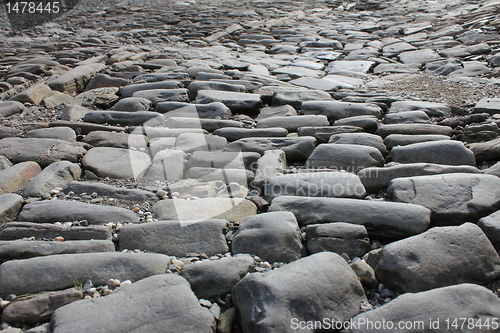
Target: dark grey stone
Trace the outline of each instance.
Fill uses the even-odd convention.
[[[280,149],[284,151],[288,161],[298,161],[307,159],[313,153],[316,143],[315,137],[287,137],[283,138],[242,138],[227,145],[227,151],[256,152],[263,155],[265,151],[270,150]]]
[[[403,292],[416,292],[463,283],[470,283],[483,284],[497,279],[500,275],[500,258],[486,236],[479,227],[471,223],[466,223],[457,227],[436,227],[422,234],[389,244],[383,247],[375,263],[373,263],[379,281],[392,290]]]
[[[476,164],[474,154],[471,150],[467,149],[462,142],[449,140],[444,140],[442,141],[431,141],[411,144],[404,146],[396,146],[391,151],[391,156],[393,161],[403,163],[428,163],[450,165],[470,165],[474,166]]]
[[[306,162],[306,166],[309,168],[328,168],[338,170],[344,170],[349,172],[356,173],[365,167],[384,166],[384,159],[382,153],[377,149],[372,147],[350,144],[328,144],[320,144],[309,157]]]
[[[453,131],[451,127],[431,124],[382,124],[377,131],[376,135],[377,134],[384,138],[391,134],[400,134],[419,135],[423,134],[442,135],[451,136]]]
[[[294,213],[300,226],[312,224],[338,222],[344,222],[362,225],[366,227],[371,237],[390,239],[406,237],[424,232],[430,226],[430,210],[424,207],[412,204],[341,198],[326,198],[304,197],[281,196],[274,199],[269,209],[271,211],[289,211]]]
[[[406,146],[411,144],[432,141],[436,141],[451,140],[450,136],[442,135],[422,134],[418,135],[404,134],[391,134],[384,138],[385,146],[386,144],[387,149],[391,150],[397,146]]]
[[[10,222],[0,228],[0,240],[14,240],[32,237],[39,239],[52,239],[58,236],[62,237],[66,240],[72,240],[111,239],[112,235],[111,227],[108,227],[99,225],[81,226],[73,226],[69,227],[61,225],[46,223],[16,222]]]
[[[96,193],[100,196],[104,196],[124,200],[141,202],[146,201],[153,202],[158,200],[158,196],[155,194],[149,191],[137,189],[131,189],[109,185],[103,183],[83,181],[73,181],[63,188],[63,192],[67,193],[72,192],[76,194],[80,194],[84,193],[89,194]]]
[[[297,90],[299,91],[291,90],[279,90],[274,92],[272,98],[272,106],[290,105],[297,109],[301,109],[303,103],[309,101],[322,100],[326,100],[330,101],[332,98],[329,93],[319,90]]]
[[[388,152],[384,143],[381,137],[377,135],[366,133],[343,133],[337,134],[331,136],[328,143],[341,144],[349,144],[367,146],[375,148],[379,150],[381,154],[385,156]]]
[[[294,321],[320,321],[326,318],[340,322],[348,320],[358,313],[360,304],[365,298],[363,288],[356,275],[343,258],[336,254],[329,252],[322,252],[301,259],[274,270],[263,273],[250,273],[233,288],[232,294],[233,300],[240,312],[243,330],[247,332],[291,332]],[[314,332],[314,329],[304,329],[303,332]]]
[[[245,253],[259,256],[261,259],[273,262],[283,262],[288,263],[297,260],[305,254],[305,250],[302,245],[300,231],[295,216],[289,212],[276,212],[264,213],[248,217],[242,221],[235,236],[232,240],[232,253]]]
[[[66,186],[70,182],[79,178],[81,174],[81,168],[76,164],[66,161],[62,161],[58,162],[54,162],[44,169],[36,176],[32,178],[23,190],[23,195],[30,197],[41,197],[53,190],[57,188]]]
[[[371,115],[380,118],[382,113],[382,109],[378,105],[370,103],[353,103],[337,101],[309,101],[302,104],[301,112],[304,114],[326,115],[331,122],[341,119],[354,116]]]
[[[440,175],[420,176],[392,179],[388,191],[388,196],[395,201],[417,204],[426,207],[432,211],[431,219],[434,224],[441,225],[455,225],[467,222],[477,222],[479,218],[487,216],[500,208],[500,178],[492,175],[457,173],[449,173]]]
[[[254,262],[251,256],[239,256],[209,261],[198,261],[185,266],[181,272],[182,276],[187,279],[197,297],[201,299],[207,299],[215,297],[223,297],[231,291],[231,290],[245,275],[253,270]]]
[[[178,81],[159,81],[157,82],[139,83],[126,86],[120,89],[120,95],[124,97],[131,97],[135,93],[139,91],[151,90],[156,89],[174,89],[181,88],[181,83]]]
[[[17,221],[35,222],[40,223],[63,222],[69,222],[87,220],[89,224],[98,224],[110,222],[133,223],[139,222],[139,217],[133,211],[119,207],[90,204],[75,201],[55,200],[48,200],[35,202],[25,205],[18,216]]]
[[[201,221],[162,221],[140,224],[129,224],[122,227],[119,236],[120,249],[136,250],[137,249],[166,254],[180,257],[187,256],[191,253],[204,253],[209,256],[226,253],[229,249],[224,234],[228,225],[227,221],[220,219],[209,219]]]
[[[140,126],[146,123],[151,126],[152,123],[157,123],[161,126],[164,122],[164,118],[162,114],[156,112],[146,111],[127,112],[123,111],[93,111],[86,114],[82,119],[83,121],[92,123],[101,124],[105,124],[127,126]]]
[[[185,279],[177,275],[171,274],[162,274],[149,277],[125,287],[121,287],[110,295],[102,298],[79,301],[62,307],[56,310],[51,320],[52,333],[86,332],[105,333],[144,332],[159,332],[167,330],[173,327],[180,332],[189,332],[210,333],[215,331],[216,324],[215,319],[208,309],[202,307]],[[95,319],[89,321],[88,316]]]
[[[0,287],[0,294],[3,298],[10,294],[18,295],[53,290],[58,290],[73,287],[76,280],[80,282],[90,280],[96,285],[105,285],[109,279],[130,280],[134,282],[149,276],[165,273],[172,259],[166,255],[147,253],[113,253],[106,253],[63,254],[19,260],[8,261],[0,265],[0,276],[2,280]]]
[[[218,136],[225,137],[229,141],[234,141],[245,138],[266,137],[285,137],[288,135],[288,131],[284,128],[280,127],[270,128],[232,128],[224,127],[214,131],[213,134]]]

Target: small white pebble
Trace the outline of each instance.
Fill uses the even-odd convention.
[[[122,282],[121,283],[120,285],[121,287],[130,285],[133,283],[129,280],[126,280]]]
[[[209,308],[213,305],[212,304],[209,300],[204,299],[200,299],[199,301],[200,305],[205,307]]]
[[[120,284],[120,280],[116,279],[110,279],[109,281],[109,285],[112,287],[116,287],[120,286],[121,282]]]

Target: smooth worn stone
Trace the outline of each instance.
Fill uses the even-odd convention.
[[[420,65],[439,60],[443,59],[436,51],[429,49],[424,49],[420,50],[410,51],[403,52],[398,55],[399,60],[405,64],[415,64]]]
[[[316,168],[326,168],[338,170],[343,170],[349,172],[356,173],[365,167],[384,166],[384,159],[382,153],[377,149],[373,147],[350,144],[329,144],[320,144],[309,157],[306,162],[306,167],[315,169]]]
[[[452,77],[475,77],[491,73],[492,70],[488,67],[487,66],[480,63],[472,62],[469,63],[465,62],[463,64],[464,67],[455,71],[452,72],[447,76]]]
[[[473,166],[460,166],[442,165],[426,163],[413,163],[411,164],[401,164],[388,167],[374,167],[363,169],[357,174],[366,189],[370,193],[376,193],[379,191],[387,189],[391,181],[396,178],[430,175],[435,175],[451,173],[463,173],[478,174],[482,171]]]
[[[451,140],[450,136],[442,135],[422,134],[418,135],[418,134],[413,135],[409,134],[391,134],[385,137],[384,142],[385,146],[390,150],[397,146],[405,146],[417,143],[433,141],[440,141]]]
[[[0,261],[3,262],[10,260],[15,260],[26,259],[34,257],[45,256],[60,254],[87,253],[102,252],[115,252],[115,247],[113,241],[101,240],[93,240],[63,241],[35,241],[15,240],[13,241],[0,241]]]
[[[212,218],[217,218],[224,219],[230,222],[239,223],[248,216],[254,215],[258,212],[256,206],[248,200],[240,198],[202,198],[194,200],[175,199],[161,200],[153,206],[153,214],[160,220],[176,220],[181,221],[200,220],[204,220]]]
[[[51,317],[55,310],[63,306],[84,298],[81,288],[74,287],[69,289],[58,291],[46,292],[18,297],[4,308],[2,315],[2,321],[11,324],[34,324],[50,320]]]
[[[0,102],[0,117],[7,117],[12,115],[15,114],[23,112],[26,108],[25,107],[21,102],[15,101],[2,101],[4,102]]]
[[[59,106],[63,104],[69,103],[74,99],[70,95],[56,91],[53,91],[45,97],[43,99],[43,104],[44,104],[46,108],[54,108]]]
[[[162,89],[162,90],[175,89],[181,88],[181,83],[178,81],[161,81],[157,82],[154,82],[134,84],[128,85],[121,88],[119,92],[122,97],[131,97],[135,93],[139,91]]]
[[[10,294],[18,295],[45,291],[66,289],[73,286],[76,280],[81,282],[90,280],[97,286],[104,285],[111,279],[138,281],[152,275],[165,273],[171,261],[170,257],[161,254],[145,253],[123,253],[112,252],[108,253],[92,253],[55,255],[19,260],[8,261],[0,265],[0,276],[2,280],[0,287],[0,295],[4,297]],[[31,274],[35,269],[39,273],[35,275]],[[41,271],[39,267],[45,267]]]
[[[178,136],[174,149],[183,151],[186,153],[192,153],[195,151],[211,151],[220,150],[224,149],[227,145],[227,141],[225,138],[213,135],[209,135],[194,133],[183,133]]]
[[[189,102],[188,93],[188,89],[150,89],[148,90],[143,90],[137,91],[130,97],[144,98],[149,100],[152,102],[152,106],[156,106],[157,103],[170,101],[181,102]]]
[[[332,126],[339,127],[347,127],[352,126],[361,128],[365,131],[369,133],[375,133],[380,125],[380,120],[375,116],[367,115],[362,116],[355,116],[339,119],[334,122]]]
[[[234,113],[243,113],[256,114],[259,109],[263,107],[263,103],[261,99],[260,95],[247,93],[210,90],[199,90],[195,102],[197,104],[207,104],[215,102],[220,102],[227,106]]]
[[[193,291],[199,299],[207,299],[215,297],[223,297],[232,291],[231,290],[245,275],[253,270],[254,266],[254,262],[251,256],[239,256],[210,261],[197,261],[192,264],[186,266],[182,269],[181,274],[190,284]]]
[[[438,175],[420,176],[392,179],[388,191],[388,196],[395,201],[417,204],[432,210],[431,221],[437,225],[456,225],[465,222],[477,222],[479,218],[486,216],[500,208],[500,179],[492,175],[476,174],[453,173]]]
[[[289,82],[298,86],[309,88],[315,90],[326,91],[324,92],[336,91],[343,88],[348,89],[353,89],[356,87],[348,83],[338,81],[331,78],[331,75],[320,79],[305,77],[301,77]]]
[[[359,306],[365,298],[362,286],[355,274],[344,259],[335,253],[327,252],[322,252],[298,260],[277,269],[263,273],[252,273],[243,278],[233,289],[232,294],[234,303],[240,311],[243,331],[248,332],[292,332],[293,323],[321,321],[326,317],[335,322],[345,322],[358,313]],[[314,332],[313,328],[300,330],[304,332]]]
[[[289,105],[282,105],[280,106],[273,106],[265,107],[260,110],[259,114],[256,119],[257,121],[273,117],[282,116],[298,116],[297,112],[293,106]]]
[[[122,227],[119,235],[120,243],[120,249],[137,250],[155,252],[180,257],[189,256],[189,253],[204,253],[209,256],[227,253],[229,248],[224,234],[228,226],[228,221],[220,219],[207,219],[198,221],[162,221],[139,224],[128,224]]]
[[[500,155],[500,138],[492,140],[478,143],[473,143],[469,145],[469,149],[473,152],[475,157],[478,162],[483,161],[494,161],[499,159]]]
[[[326,197],[339,197],[365,199],[366,192],[359,178],[355,174],[344,172],[298,172],[300,173],[280,175],[268,178],[265,185],[263,194],[267,200],[271,202],[275,198],[282,195],[295,196]]]
[[[479,226],[494,246],[499,253],[500,247],[500,214],[498,211],[480,219],[479,220],[477,225]]]
[[[100,124],[105,124],[127,126],[140,126],[144,124],[151,125],[155,123],[162,125],[164,121],[162,114],[156,112],[146,111],[127,112],[119,111],[93,111],[86,114],[82,119],[85,122]]]
[[[331,122],[341,119],[354,116],[371,115],[380,118],[382,111],[378,105],[369,103],[352,103],[336,101],[309,101],[303,103],[301,110],[302,114],[307,114],[326,115]]]
[[[474,166],[476,164],[474,154],[471,150],[467,149],[462,142],[450,140],[443,140],[441,141],[432,141],[416,143],[404,146],[396,146],[391,151],[391,156],[393,161],[401,163],[428,163],[450,165],[470,165]]]
[[[109,227],[99,225],[81,226],[66,226],[62,225],[45,223],[45,224],[26,222],[9,222],[0,228],[0,240],[14,240],[33,237],[36,239],[52,239],[58,236],[62,237],[66,240],[72,240],[111,239],[112,235],[111,228]]]
[[[339,71],[350,71],[360,73],[368,73],[375,64],[375,62],[371,61],[367,61],[345,60],[337,60],[331,62],[328,66],[326,70],[329,74],[333,74]]]
[[[326,116],[318,115],[301,115],[299,116],[295,116],[273,117],[257,121],[256,128],[271,128],[280,127],[284,128],[290,132],[296,132],[299,127],[329,126],[328,120]]]
[[[242,138],[227,145],[227,151],[256,152],[263,155],[265,151],[270,150],[280,149],[284,151],[288,161],[298,161],[307,159],[315,149],[316,141],[314,137],[288,137],[284,138]]]
[[[431,124],[431,119],[425,112],[421,111],[404,111],[396,113],[386,114],[385,119],[385,124],[398,124],[419,123],[424,123]]]
[[[5,169],[0,170],[0,195],[2,194],[14,192],[22,189],[27,185],[30,180],[41,172],[40,166],[35,162],[21,162]]]
[[[312,127],[302,127],[297,130],[300,137],[306,136],[310,136],[315,138],[319,144],[328,142],[331,136],[336,134],[345,133],[363,132],[363,128],[355,126],[340,125],[342,126],[334,126]]]
[[[98,224],[112,222],[131,223],[135,223],[139,222],[139,217],[133,211],[120,207],[89,204],[75,201],[55,200],[48,200],[35,202],[25,205],[18,216],[17,221],[35,222],[40,223],[63,222],[73,222],[85,220],[90,224]]]
[[[38,129],[32,130],[23,135],[23,138],[41,138],[58,139],[70,142],[76,142],[76,134],[74,130],[68,127],[55,127],[51,128]]]
[[[162,150],[155,154],[152,160],[151,166],[149,168],[144,174],[143,178],[145,178],[160,181],[177,181],[183,178],[187,162],[187,155],[185,152],[178,150]]]
[[[241,223],[236,234],[232,240],[232,244],[231,248],[233,253],[245,253],[255,255],[264,260],[271,262],[283,262],[288,263],[296,260],[305,255],[305,250],[302,245],[301,236],[298,224],[294,215],[289,212],[280,212],[263,213],[245,218]]]
[[[276,149],[278,150],[267,150],[262,157],[259,158],[256,164],[255,177],[251,183],[252,187],[256,188],[261,190],[267,180],[272,177],[277,176],[283,173],[287,166],[286,158],[286,154],[282,150]]]
[[[95,76],[90,80],[85,88],[85,90],[89,90],[106,87],[121,87],[126,85],[130,82],[127,80],[122,78],[118,78],[112,77],[106,74],[98,74]]]
[[[410,111],[422,111],[426,113],[430,117],[451,117],[451,108],[447,105],[443,103],[428,102],[418,101],[397,101],[392,103],[388,111],[389,114]]]
[[[187,87],[190,93],[191,100],[197,99],[196,98],[198,91],[203,90],[212,90],[223,91],[238,92],[242,93],[246,92],[246,87],[235,82],[232,84],[214,81],[197,81],[199,80],[191,82]]]
[[[402,238],[421,233],[429,228],[431,211],[424,207],[418,205],[392,202],[387,202],[340,198],[325,198],[303,197],[282,196],[274,199],[269,210],[272,211],[291,211],[295,215],[300,226],[312,224],[338,222],[343,222],[364,225],[367,229],[371,237],[382,238],[387,239]]]
[[[234,141],[245,138],[266,137],[285,137],[288,135],[288,131],[282,127],[256,128],[231,128],[225,127],[216,130],[212,133],[215,135],[220,136],[225,138],[229,141]]]
[[[451,137],[453,131],[451,127],[431,124],[382,124],[377,131],[376,135],[377,134],[384,138],[392,134],[422,135],[430,134],[431,135],[445,135]]]
[[[81,181],[71,181],[61,190],[65,193],[72,192],[76,194],[90,193],[97,193],[98,196],[104,196],[117,199],[121,199],[129,201],[135,201],[139,202],[148,201],[157,201],[159,196],[149,191],[137,189],[131,189],[109,185],[104,183]]]
[[[445,60],[439,60],[425,63],[425,70],[426,74],[435,75],[441,75],[446,76],[453,72],[463,68],[462,64],[460,60],[456,58],[449,58]]]
[[[4,225],[6,223],[13,221],[21,209],[23,203],[23,199],[20,195],[11,193],[0,194],[0,225]]]
[[[38,83],[28,88],[14,96],[9,100],[23,103],[27,103],[38,104],[47,96],[52,92],[52,88],[43,83]]]
[[[189,157],[188,167],[201,167],[224,168],[245,168],[250,170],[254,170],[258,167],[255,164],[261,155],[257,153],[247,152],[221,152],[217,151],[213,152],[196,151]]]
[[[230,109],[222,103],[218,102],[215,102],[207,104],[192,104],[177,102],[162,102],[157,104],[155,108],[155,112],[164,113],[166,117],[188,117],[206,119],[228,119],[232,114]]]
[[[398,42],[383,47],[383,49],[382,49],[384,57],[392,57],[397,55],[403,52],[412,51],[414,51],[418,49],[414,46],[408,43],[404,42]]]
[[[91,64],[82,66],[78,66],[53,79],[49,80],[48,85],[51,89],[62,92],[65,92],[71,94],[81,91],[85,88],[89,80],[105,67],[105,65],[101,63]]]
[[[350,262],[349,266],[351,267],[358,277],[363,285],[364,286],[370,288],[375,288],[379,285],[376,277],[375,272],[371,266],[367,264],[365,260],[359,260]]]
[[[445,333],[450,331],[448,323],[458,323],[464,318],[469,318],[476,322],[481,318],[481,322],[495,322],[500,314],[500,301],[491,291],[484,287],[473,284],[464,283],[457,285],[439,288],[423,292],[405,294],[385,305],[376,309],[358,315],[351,320],[355,323],[362,323],[375,322],[381,318],[388,322],[395,323],[422,323],[419,327],[423,331],[430,331],[438,333]],[[365,324],[347,330],[348,333],[380,333],[384,330],[372,328]],[[414,328],[397,329],[403,333],[415,332]]]
[[[288,75],[291,79],[296,79],[304,77],[316,78],[320,78],[325,75],[324,74],[321,70],[315,70],[307,68],[296,66],[284,66],[286,67],[281,67],[274,70],[272,72],[273,75],[278,75],[283,74]]]
[[[155,156],[159,151],[166,150],[174,148],[176,140],[176,138],[174,137],[167,137],[165,138],[154,138],[149,141],[149,152],[151,156]]]
[[[137,149],[144,148],[148,147],[148,140],[144,135],[140,134],[135,134],[120,133],[105,131],[92,131],[84,137],[81,141],[91,145],[94,147],[108,147],[128,149],[133,148]]]
[[[272,106],[290,105],[296,109],[301,109],[303,103],[308,101],[323,100],[331,100],[332,98],[329,93],[319,90],[300,90],[296,91],[292,90],[282,90],[280,91],[275,91],[272,96]]]
[[[156,82],[174,80],[188,80],[190,76],[186,73],[180,73],[182,72],[177,73],[171,72],[173,73],[163,73],[153,72],[155,73],[143,74],[138,76],[133,79],[133,83],[135,84],[152,82]]]
[[[31,161],[37,162],[40,166],[45,167],[54,162],[65,160],[75,163],[79,161],[86,152],[81,143],[70,143],[66,141],[56,139],[38,138],[6,138],[1,140],[0,141],[0,154],[6,157],[14,163],[18,163],[22,162]]]
[[[22,133],[23,132],[15,128],[3,126],[0,126],[0,139],[2,139],[10,137],[15,137]]]
[[[117,132],[121,132],[125,131],[125,127],[111,126],[101,125],[79,121],[68,121],[63,120],[59,121],[49,122],[49,127],[69,127],[73,129],[78,134],[85,135],[93,131],[104,131]]]
[[[385,146],[384,142],[380,136],[372,134],[366,133],[342,133],[340,134],[336,134],[331,136],[328,143],[341,144],[352,144],[356,145],[369,146],[378,149],[384,156],[388,154],[388,152]]]
[[[487,113],[491,115],[495,114],[500,113],[500,98],[483,98],[478,101],[473,110],[474,113]]]
[[[129,112],[142,111],[148,111],[151,107],[152,103],[150,100],[143,98],[131,97],[127,97],[119,100],[110,110],[115,111],[125,111]]]
[[[148,332],[160,332],[173,327],[180,332],[189,332],[210,333],[215,331],[216,324],[215,319],[208,309],[201,306],[197,298],[191,289],[189,283],[182,277],[172,274],[162,274],[149,277],[125,287],[121,287],[109,296],[93,299],[87,299],[64,306],[56,310],[52,317],[51,323],[52,333],[75,332],[80,331],[100,333]],[[88,321],[88,317],[95,318]],[[110,322],[109,318],[114,318]]]
[[[180,129],[185,128],[200,129],[205,130],[209,132],[213,132],[218,129],[223,128],[241,128],[244,126],[242,122],[231,120],[210,119],[189,117],[170,117],[166,116],[165,126],[169,128],[175,128]]]
[[[500,163],[498,162],[488,168],[483,170],[483,171],[485,174],[489,174],[494,175],[500,177]]]
[[[141,177],[150,165],[151,161],[149,155],[143,152],[126,149],[105,147],[98,147],[90,149],[81,161],[82,165],[85,170],[89,170],[99,177],[107,177],[120,179],[139,178]]]
[[[376,257],[375,270],[380,282],[392,290],[403,292],[416,292],[463,283],[470,283],[483,284],[497,279],[500,275],[500,258],[486,236],[478,226],[471,223],[466,223],[456,227],[435,227],[424,233],[386,245]]]
[[[115,87],[107,87],[103,88],[98,88],[83,92],[76,96],[70,101],[66,104],[71,105],[81,105],[85,107],[94,108],[94,107],[107,109],[117,102],[119,100],[119,96],[117,94],[119,88]]]
[[[66,161],[61,161],[52,163],[36,176],[32,178],[23,190],[23,195],[30,197],[41,197],[57,188],[62,188],[72,181],[78,179],[81,174],[81,168],[76,164]]]
[[[307,244],[307,248],[310,253],[316,253],[326,251],[334,252],[340,255],[345,252],[350,258],[361,257],[369,251],[370,244],[366,228],[362,225],[358,225],[349,223],[338,222],[336,223],[328,223],[307,225],[305,229]]]

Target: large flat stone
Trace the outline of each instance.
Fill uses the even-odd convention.
[[[412,235],[418,234],[427,230],[430,224],[430,210],[419,205],[343,198],[326,198],[304,197],[281,196],[274,199],[269,210],[272,211],[289,211],[294,213],[300,226],[312,224],[336,222],[344,222],[363,225],[367,228],[370,236],[389,239],[402,238]]]
[[[497,279],[500,275],[500,258],[492,245],[479,227],[471,223],[466,223],[457,227],[437,227],[419,235],[386,245],[374,259],[374,266],[379,280],[390,289],[402,292],[417,292],[462,283],[470,283],[483,284]]]
[[[90,204],[75,201],[55,200],[48,200],[35,202],[25,205],[17,218],[17,221],[35,222],[40,223],[63,222],[69,222],[86,220],[90,224],[98,224],[110,222],[133,223],[139,222],[139,218],[137,214],[127,209],[119,207]]]
[[[315,148],[316,142],[315,138],[311,137],[288,137],[284,138],[248,138],[240,139],[229,144],[226,148],[230,151],[255,152],[263,155],[265,151],[279,149],[285,152],[287,160],[292,161],[298,161],[307,159],[311,154]]]
[[[319,144],[306,161],[306,166],[309,168],[326,168],[338,170],[343,170],[349,172],[356,173],[366,167],[384,166],[384,158],[381,152],[377,149],[373,147],[351,144],[329,144]]]
[[[121,287],[111,295],[101,298],[84,300],[67,305],[56,310],[51,321],[52,333],[87,332],[106,333],[141,332],[161,332],[174,327],[174,331],[185,332],[210,333],[215,331],[216,324],[215,319],[209,310],[200,306],[197,298],[192,291],[188,282],[182,277],[171,274],[164,274],[146,278],[126,287]]]
[[[94,76],[106,66],[101,63],[95,63],[91,64],[82,66],[78,66],[55,78],[50,80],[48,83],[48,85],[51,89],[72,94],[83,90],[90,79]]]
[[[348,320],[358,312],[361,303],[365,297],[362,286],[354,272],[345,261],[339,255],[329,252],[322,252],[295,261],[277,269],[263,273],[251,273],[241,280],[233,289],[232,293],[233,301],[241,313],[242,327],[245,332],[292,332],[292,325],[295,321],[320,321],[326,318],[342,322]],[[302,332],[314,332],[314,329],[303,329]]]
[[[69,288],[74,285],[75,280],[82,282],[90,280],[96,285],[105,285],[109,279],[130,280],[134,282],[152,275],[165,273],[172,258],[161,254],[143,253],[86,253],[84,254],[68,254],[56,255],[19,260],[8,261],[0,265],[0,275],[2,283],[0,285],[0,295],[4,297],[10,294],[17,295]],[[34,270],[38,274],[33,274]]]
[[[453,173],[469,173],[476,174],[482,171],[473,166],[458,166],[442,165],[426,163],[413,163],[411,164],[403,164],[386,167],[374,167],[363,169],[357,174],[363,184],[368,192],[373,193],[386,189],[392,180],[396,178],[407,177]]]
[[[460,224],[464,222],[477,222],[479,218],[487,216],[500,208],[500,179],[492,175],[457,173],[450,173],[441,175],[419,176],[393,179],[390,184],[388,191],[388,195],[392,200],[402,202],[416,204],[426,207],[432,211],[431,219],[433,223],[440,225]]]
[[[381,333],[387,331],[382,329],[376,329],[368,323],[374,323],[382,318],[396,326],[404,327],[404,323],[418,323],[422,331],[445,333],[451,331],[449,324],[462,322],[464,318],[470,318],[473,322],[487,323],[496,322],[500,314],[500,299],[487,288],[473,284],[461,284],[453,286],[445,287],[417,293],[408,293],[401,296],[380,308],[360,314],[353,318],[352,322],[357,324],[355,328],[345,331],[349,333]],[[397,332],[405,333],[416,332],[414,326],[410,328],[400,328]]]
[[[23,190],[23,196],[40,197],[56,188],[61,188],[65,186],[70,182],[79,178],[81,174],[81,170],[78,165],[67,161],[62,161],[58,162],[55,162],[47,167],[39,174],[31,179]]]
[[[346,172],[301,172],[293,174],[288,174],[275,176],[267,179],[263,194],[269,202],[275,198],[282,195],[295,196],[328,197],[339,197],[365,199],[366,191],[359,178],[354,174]]]
[[[91,240],[93,239],[100,240],[112,239],[112,231],[110,227],[98,225],[83,226],[67,226],[55,224],[45,223],[17,222],[9,222],[0,228],[0,240],[16,240],[26,238],[35,237],[35,239],[52,239],[58,236],[62,237],[66,240]]]
[[[391,157],[395,162],[404,163],[428,163],[450,165],[469,165],[473,166],[476,164],[474,154],[471,150],[467,149],[462,142],[450,140],[443,140],[441,141],[432,141],[416,143],[404,146],[396,146],[391,151]]]
[[[30,161],[37,162],[40,166],[45,167],[54,162],[65,160],[75,163],[79,161],[86,152],[81,142],[70,143],[65,140],[37,138],[7,138],[0,140],[0,154],[6,157],[14,163]]]
[[[208,219],[203,221],[162,221],[140,224],[129,224],[122,227],[119,237],[120,243],[120,249],[138,250],[161,253],[174,256],[183,257],[193,253],[204,253],[209,256],[228,253],[229,248],[224,234],[228,226],[228,222],[221,219]]]
[[[137,178],[141,177],[150,165],[151,161],[149,155],[143,152],[126,149],[106,147],[96,147],[88,151],[88,152],[82,160],[82,164],[83,168],[89,170],[99,177],[122,178],[126,179],[131,178]]]
[[[354,116],[369,115],[380,117],[382,113],[381,109],[378,105],[370,103],[353,103],[337,101],[307,101],[302,103],[301,112],[307,115],[326,115],[331,122],[341,119]]]

